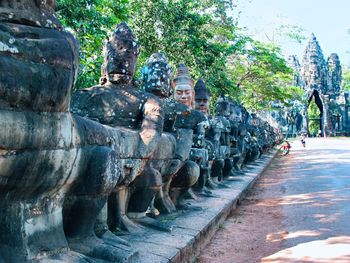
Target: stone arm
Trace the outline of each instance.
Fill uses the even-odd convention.
[[[203,121],[197,124],[197,129],[196,129],[194,138],[193,143],[194,146],[199,148],[203,148],[205,145],[205,132],[209,125],[208,121]]]
[[[229,146],[230,144],[230,138],[231,126],[229,121],[224,117],[222,117],[223,128],[223,132],[221,133],[220,144],[221,145],[225,146]]]
[[[223,125],[221,121],[217,118],[213,118],[210,123],[211,135],[211,139],[210,139],[212,143],[214,148],[215,154],[217,156],[219,155],[220,141],[223,128]]]
[[[140,141],[138,147],[138,155],[142,158],[147,158],[152,154],[156,147],[160,139],[163,130],[164,120],[164,113],[159,100],[155,98],[149,98],[145,103],[143,107],[143,118],[140,131],[139,133],[140,137]]]
[[[237,143],[237,136],[238,138],[237,131],[234,129],[236,128],[232,128],[230,133],[229,135],[230,141],[230,145],[232,145],[234,147]]]

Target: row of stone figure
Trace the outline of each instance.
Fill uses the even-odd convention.
[[[172,213],[179,209],[196,208],[184,202],[184,198],[194,193],[211,197],[211,189],[223,186],[226,178],[238,174],[245,163],[256,160],[262,153],[274,145],[277,135],[271,126],[248,112],[241,106],[225,98],[220,98],[216,104],[216,115],[209,116],[209,94],[203,81],[199,80],[195,86],[185,66],[181,64],[173,81],[171,68],[163,54],[157,53],[152,55],[143,70],[143,87],[140,91],[133,83],[135,66],[139,51],[138,45],[130,28],[124,23],[118,25],[106,44],[100,85],[76,92],[70,101],[70,91],[74,83],[78,66],[78,56],[76,40],[64,30],[54,15],[54,1],[19,0],[15,2],[9,1],[0,1],[0,239],[0,262],[132,262],[137,254],[132,246],[109,231],[121,228],[131,232],[139,230],[141,225],[167,230],[167,226],[145,214]]]

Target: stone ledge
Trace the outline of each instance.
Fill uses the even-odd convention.
[[[134,248],[138,250],[140,255],[138,263],[177,263],[194,262],[194,259],[210,240],[220,226],[232,212],[244,197],[278,152],[276,148],[269,153],[264,155],[253,164],[247,166],[244,175],[237,176],[231,181],[225,181],[230,188],[221,188],[212,191],[217,197],[207,198],[200,198],[195,201],[189,200],[193,205],[201,207],[202,211],[180,211],[175,214],[159,217],[162,222],[171,222],[173,229],[171,233],[162,232],[147,228],[138,234],[128,235],[122,237],[131,243]]]

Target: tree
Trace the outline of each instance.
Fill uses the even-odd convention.
[[[343,67],[342,87],[344,91],[346,91],[350,92],[350,69],[348,68]]]
[[[276,28],[276,30],[278,35],[287,40],[293,42],[300,44],[301,44],[307,40],[307,39],[305,36],[305,30],[301,27],[297,25],[285,24],[283,24]]]
[[[57,5],[56,12],[63,25],[74,34],[75,34],[80,44],[80,67],[77,82],[74,89],[79,89],[89,87],[98,83],[100,75],[100,68],[103,61],[102,50],[103,42],[118,22],[126,19],[128,0],[58,0]]]
[[[229,14],[233,12],[235,7],[231,1],[225,0],[120,0],[58,0],[57,13],[65,26],[75,33],[81,44],[80,57],[80,71],[75,89],[85,88],[97,84],[100,74],[100,67],[103,59],[102,54],[103,41],[119,21],[127,21],[134,32],[141,47],[141,54],[138,61],[136,77],[140,77],[140,70],[150,55],[155,52],[164,52],[174,68],[181,62],[185,63],[189,69],[194,79],[203,78],[212,94],[214,102],[218,96],[223,94],[241,102],[252,109],[269,108],[272,102],[278,100],[285,102],[298,92],[289,86],[292,72],[281,55],[280,49],[274,45],[264,44],[245,35],[237,26],[237,22]]]
[[[141,67],[152,53],[160,51],[165,53],[171,64],[175,67],[181,62],[185,63],[188,68],[195,79],[200,77],[204,79],[214,96],[219,94],[220,90],[224,90],[233,85],[227,73],[227,57],[240,47],[241,43],[237,28],[233,19],[228,16],[227,12],[232,9],[231,1],[219,0],[220,1],[180,0],[171,0],[167,1],[159,0],[150,1],[144,0],[130,0],[130,7],[129,22],[133,29],[141,46],[141,54],[138,65]]]
[[[286,61],[281,54],[280,48],[273,44],[267,44],[251,39],[248,40],[246,44],[245,48],[231,56],[230,61],[230,70],[236,84],[240,91],[239,94],[240,100],[249,108],[254,110],[269,109],[276,100],[286,105],[292,99],[301,100],[302,93],[301,89],[297,87],[291,86],[293,75],[293,70],[288,66]]]
[[[309,130],[310,134],[318,134],[318,132],[320,129],[320,111],[316,103],[315,104],[315,99],[314,96],[310,102],[308,109],[309,126]]]

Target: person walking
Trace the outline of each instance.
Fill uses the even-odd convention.
[[[305,133],[301,133],[300,138],[301,143],[304,148],[306,147],[306,143],[305,139],[306,137]]]

